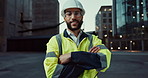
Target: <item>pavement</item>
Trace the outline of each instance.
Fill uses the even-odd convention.
[[[45,75],[43,66],[43,62],[45,54],[40,52],[39,54],[39,52],[35,53],[36,52],[8,52],[6,53],[0,53],[0,78],[45,78]]]
[[[4,52],[0,52],[0,78],[46,78],[45,75],[43,66],[43,62],[45,55],[45,53],[43,52]],[[147,71],[148,73],[148,52],[140,52],[136,53],[126,52],[120,52],[115,51],[117,52],[112,52],[111,66],[110,67],[107,71],[103,73],[99,73],[99,78],[147,78],[148,76]]]
[[[135,53],[131,52],[112,52],[111,66],[110,67],[105,73],[101,73],[99,74],[99,78],[148,78],[148,73],[147,75],[148,69],[148,52],[133,52]]]

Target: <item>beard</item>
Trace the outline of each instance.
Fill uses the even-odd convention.
[[[69,30],[74,31],[80,29],[82,25],[83,21],[81,20],[82,21],[74,20],[73,21],[68,23],[67,21],[66,23]],[[73,22],[77,22],[78,24],[79,25],[75,28],[72,28],[71,23]]]

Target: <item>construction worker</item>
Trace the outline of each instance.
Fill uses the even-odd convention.
[[[111,53],[102,43],[102,42],[97,36],[88,34],[84,32],[81,30],[81,26],[83,22],[83,15],[85,14],[85,10],[83,8],[82,4],[77,0],[68,0],[65,3],[61,12],[61,14],[64,18],[65,21],[67,25],[67,28],[63,33],[53,36],[46,45],[47,45],[46,56],[45,60],[44,61],[44,65],[46,76],[48,78],[98,78],[97,75],[100,72],[104,72],[109,68],[110,64],[111,57]]]

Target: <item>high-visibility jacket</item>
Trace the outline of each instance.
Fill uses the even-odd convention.
[[[47,78],[58,78],[60,74],[61,73],[63,68],[64,68],[63,65],[59,64],[58,63],[58,58],[60,55],[59,51],[60,51],[58,42],[56,36],[53,36],[46,45],[47,45],[46,56],[44,62],[44,67],[46,75]],[[101,48],[97,54],[100,56],[100,61],[102,65],[102,66],[106,66],[102,69],[100,70],[95,69],[85,70],[84,73],[79,76],[79,78],[94,78],[98,72],[104,72],[109,68],[111,59],[111,52],[103,45],[101,40],[100,39],[99,40],[97,36],[93,35],[92,36],[92,45],[95,46],[99,46]],[[90,42],[89,35],[83,32],[80,38],[80,44],[77,46],[76,44],[70,37],[65,30],[64,33],[60,34],[62,43],[62,54],[64,54],[72,52],[79,52],[83,51],[84,52],[88,52],[90,48],[89,49],[90,45]],[[77,57],[80,58],[82,57]],[[105,55],[105,59],[104,57]]]

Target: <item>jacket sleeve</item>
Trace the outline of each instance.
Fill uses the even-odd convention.
[[[95,69],[102,69],[100,58],[100,57],[97,53],[93,53],[81,51],[77,51],[79,52],[72,52],[71,55],[71,61],[77,65],[78,66],[86,70]]]
[[[110,67],[111,57],[111,53],[103,43],[102,45],[102,42],[98,37],[93,35],[93,46],[97,46],[101,48],[100,49],[98,53],[101,57],[100,58],[101,64],[103,67],[103,69],[98,69],[98,71],[103,72],[104,72]]]
[[[56,39],[56,38],[57,37],[53,36],[46,45],[47,45],[46,56],[44,62],[44,67],[46,75],[47,78],[58,78],[63,68],[63,65],[59,64],[58,63],[58,57],[56,56],[60,56],[58,54],[58,45]]]

